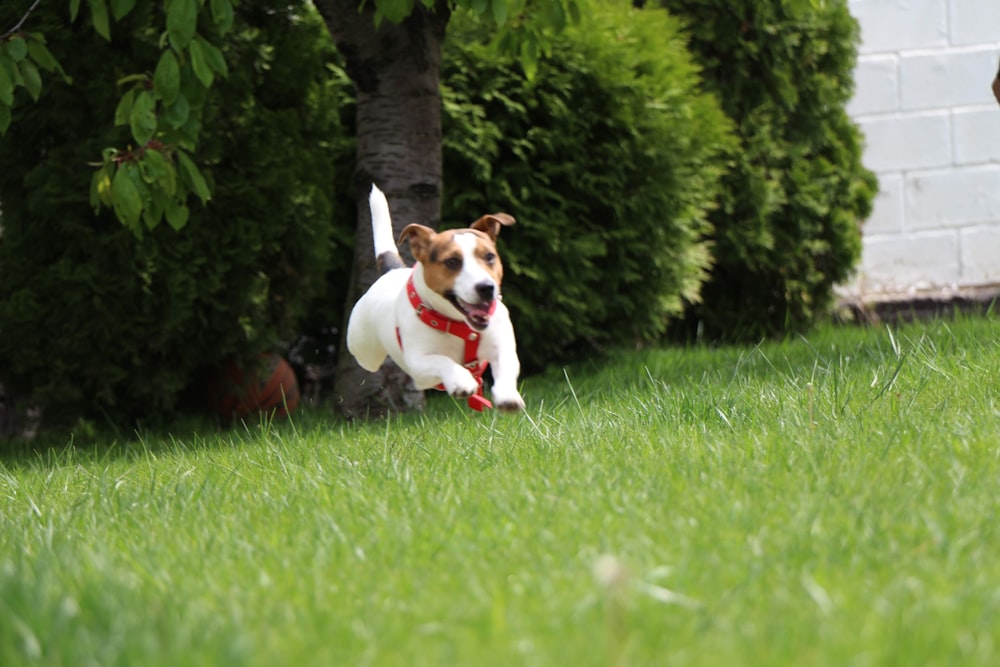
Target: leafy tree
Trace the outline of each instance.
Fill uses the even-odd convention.
[[[225,34],[233,27],[233,6],[230,0],[210,0],[205,11],[211,18],[199,24],[200,0],[170,0],[163,5],[166,27],[160,50],[149,52],[149,57],[158,58],[148,71],[127,74],[118,83],[127,86],[114,111],[114,124],[129,127],[133,143],[124,148],[105,147],[101,155],[101,168],[92,177],[90,199],[94,208],[111,207],[119,219],[137,235],[165,220],[176,229],[183,227],[189,218],[188,195],[193,192],[204,204],[211,196],[207,181],[192,157],[201,127],[201,116],[208,89],[218,75],[226,75],[228,68],[221,50],[207,38]],[[25,29],[40,2],[33,3],[22,18],[0,38],[0,133],[8,128],[16,88],[23,86],[37,102],[43,84],[38,70],[62,70],[46,45],[46,34]],[[137,0],[89,0],[90,18],[93,28],[104,40],[111,42],[111,22],[123,20],[137,7]],[[81,0],[69,0],[69,20],[76,21],[81,7]]]
[[[230,354],[249,357],[291,332],[309,299],[324,294],[324,269],[346,281],[348,266],[338,261],[348,240],[334,233],[334,225],[345,226],[331,202],[336,150],[331,141],[348,133],[337,124],[340,94],[327,66],[337,57],[322,21],[304,0],[240,5],[224,47],[230,74],[205,97],[197,156],[214,196],[206,205],[193,201],[187,226],[179,233],[166,224],[140,228],[141,240],[105,206],[95,216],[87,200],[91,170],[85,166],[105,147],[134,141],[129,127],[110,123],[121,96],[115,83],[131,74],[131,62],[155,61],[160,50],[157,5],[141,1],[117,25],[112,41],[106,41],[82,21],[68,23],[65,11],[44,3],[30,17],[56,53],[78,53],[76,58],[62,59],[73,86],[54,80],[43,88],[38,105],[31,105],[27,89],[17,89],[11,130],[0,139],[0,201],[4,202],[0,243],[0,372],[6,383],[46,403],[48,423],[84,416],[126,423],[173,413],[188,386],[198,387],[200,372]],[[11,20],[12,5],[0,4],[0,25]]]
[[[40,71],[58,72],[65,75],[57,61],[47,47],[44,35],[37,33],[30,33],[24,28],[30,17],[42,0],[36,0],[11,28],[0,34],[0,134],[4,133],[10,125],[15,90],[19,87],[24,88],[36,102],[39,98],[42,86],[42,76]]]

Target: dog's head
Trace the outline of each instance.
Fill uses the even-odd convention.
[[[423,265],[424,279],[428,287],[445,299],[462,314],[471,327],[480,331],[488,326],[495,299],[499,297],[503,268],[494,242],[502,226],[514,225],[515,219],[504,212],[482,216],[468,228],[451,230],[438,233],[422,225],[410,224],[401,231],[400,242],[408,239],[414,258]]]

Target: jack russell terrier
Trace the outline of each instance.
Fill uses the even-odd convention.
[[[514,218],[504,213],[485,215],[466,228],[440,232],[415,223],[404,227],[398,241],[408,240],[416,263],[411,270],[401,259],[393,235],[387,197],[373,184],[369,199],[377,267],[381,275],[352,309],[347,328],[347,348],[363,368],[374,373],[388,356],[410,376],[418,389],[439,388],[458,398],[468,398],[470,408],[480,411],[493,405],[482,396],[482,375],[487,365],[491,366],[494,381],[491,393],[497,409],[511,413],[525,408],[517,387],[520,366],[513,329],[508,310],[499,298],[503,269],[494,243],[502,226],[514,225]]]

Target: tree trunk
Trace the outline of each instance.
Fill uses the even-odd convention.
[[[446,0],[439,0],[433,10],[428,10],[418,1],[410,16],[397,26],[384,19],[376,29],[371,1],[359,12],[359,0],[316,0],[316,5],[341,53],[357,90],[357,166],[355,188],[358,216],[353,267],[347,302],[347,313],[378,276],[374,259],[368,195],[373,181],[385,192],[390,206],[396,235],[409,223],[419,223],[436,229],[439,225],[442,172],[440,74],[441,46],[449,16]],[[423,395],[400,369],[388,359],[379,371],[371,374],[361,368],[347,350],[342,333],[334,390],[341,408],[348,417],[366,417],[423,407]]]

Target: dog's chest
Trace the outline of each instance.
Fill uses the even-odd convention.
[[[411,309],[400,319],[397,331],[397,342],[403,352],[407,351],[443,355],[460,364],[484,357],[486,336],[484,332],[470,331],[463,323],[445,318],[434,319],[434,323],[430,324],[421,321],[417,313]]]

